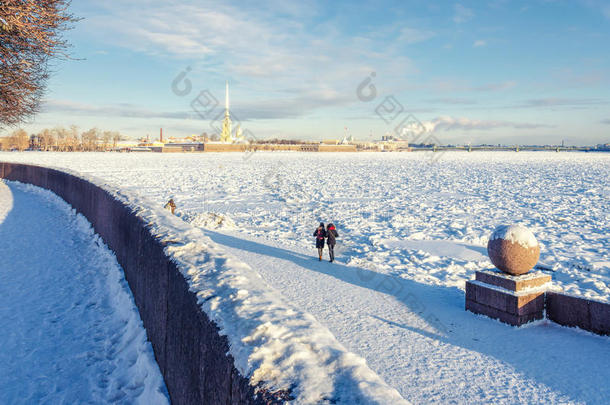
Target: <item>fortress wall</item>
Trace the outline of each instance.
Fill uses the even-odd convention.
[[[235,152],[258,151],[299,151],[322,152],[356,152],[357,150],[356,145],[305,144],[253,144],[255,145],[237,144],[205,143],[203,147],[203,152]]]
[[[247,145],[243,144],[233,144],[211,143],[204,143],[204,152],[242,152],[246,151]]]
[[[325,145],[321,144],[319,147],[319,152],[356,152],[357,150],[355,145]]]

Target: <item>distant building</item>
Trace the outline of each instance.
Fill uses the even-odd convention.
[[[384,134],[381,139],[383,142],[391,142],[400,141],[396,137],[388,133]]]
[[[598,144],[596,147],[596,149],[606,151],[610,151],[610,143],[606,143],[604,144]]]

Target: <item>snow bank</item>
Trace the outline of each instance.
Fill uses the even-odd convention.
[[[520,225],[501,225],[495,229],[490,238],[492,240],[500,239],[508,241],[519,244],[526,248],[533,248],[539,245],[535,237],[531,231],[525,227]]]
[[[138,215],[150,224],[150,230],[166,247],[165,252],[177,265],[188,282],[191,290],[197,295],[200,306],[218,326],[221,334],[227,336],[236,368],[255,385],[262,383],[264,387],[272,391],[289,389],[296,403],[377,404],[394,404],[407,403],[397,391],[386,384],[368,367],[362,358],[346,350],[329,331],[312,316],[285,302],[280,293],[266,284],[259,274],[248,265],[228,255],[200,230],[159,208],[154,208],[157,204],[133,193],[127,194],[120,190],[113,189],[102,181],[90,178],[88,180],[112,192],[116,197],[136,210]]]
[[[183,214],[179,213],[176,214],[186,222],[190,223],[196,227],[202,227],[211,229],[215,229],[232,230],[237,229],[237,227],[231,218],[226,215],[224,215],[212,212],[208,212],[191,214],[187,213]]]

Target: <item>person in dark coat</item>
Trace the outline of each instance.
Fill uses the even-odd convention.
[[[319,261],[323,260],[322,259],[322,255],[324,246],[324,242],[326,235],[325,227],[324,223],[321,222],[319,226],[312,235],[317,238],[316,239],[316,248],[318,249],[319,257]]]
[[[334,225],[335,224],[329,223],[326,231],[327,243],[329,250],[330,262],[334,262],[334,249],[336,242],[336,238],[339,236]]]

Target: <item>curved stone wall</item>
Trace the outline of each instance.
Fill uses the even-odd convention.
[[[86,217],[116,256],[123,269],[154,350],[155,356],[166,383],[173,404],[243,404],[276,403],[289,396],[286,392],[270,393],[249,385],[249,381],[238,372],[230,355],[227,337],[219,335],[219,329],[200,308],[196,297],[175,264],[165,255],[163,242],[150,233],[150,224],[145,223],[129,206],[115,198],[107,191],[81,178],[58,170],[35,166],[0,162],[0,178],[32,184],[53,191]]]
[[[610,336],[610,304],[603,302],[551,291],[547,291],[545,297],[545,301],[546,315],[548,319],[561,325],[571,327],[577,327],[597,334]]]

